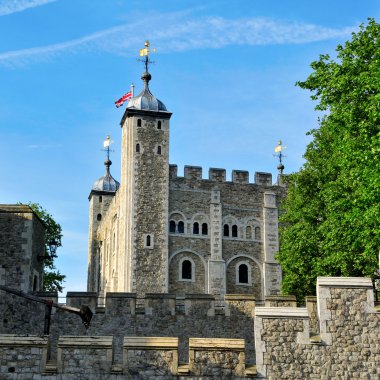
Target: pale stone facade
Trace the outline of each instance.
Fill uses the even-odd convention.
[[[272,183],[272,174],[256,172],[253,184],[249,182],[249,175],[247,171],[236,170],[232,171],[232,181],[226,181],[226,171],[222,169],[210,169],[208,179],[202,179],[202,167],[185,166],[184,177],[177,176],[177,165],[169,165],[169,134],[171,113],[166,110],[165,106],[150,93],[148,85],[150,74],[143,73],[144,90],[129,102],[121,122],[122,134],[121,159],[121,187],[102,189],[97,185],[90,193],[89,260],[88,291],[98,292],[103,297],[107,292],[172,293],[179,295],[195,293],[205,293],[221,297],[227,293],[254,294],[257,300],[263,300],[265,296],[280,293],[281,269],[275,258],[278,247],[278,205],[285,192],[284,187]]]

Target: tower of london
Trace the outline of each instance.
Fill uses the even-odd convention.
[[[275,258],[278,247],[278,205],[285,191],[279,180],[273,185],[271,173],[255,172],[253,182],[249,182],[249,172],[242,170],[232,170],[232,181],[226,181],[226,169],[210,168],[207,179],[203,178],[201,166],[185,166],[183,177],[177,175],[177,166],[169,163],[170,126],[171,112],[150,91],[149,84],[151,77],[146,64],[146,71],[142,74],[143,88],[139,94],[130,98],[120,124],[122,136],[121,151],[121,182],[116,181],[110,173],[111,160],[105,160],[106,174],[94,183],[89,196],[90,205],[88,271],[88,291],[96,292],[104,297],[107,292],[132,292],[142,295],[146,293],[199,294],[211,294],[220,298],[227,294],[253,294],[257,300],[263,300],[265,296],[278,294],[280,290],[281,270]]]

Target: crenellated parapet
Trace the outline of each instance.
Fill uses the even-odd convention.
[[[132,377],[137,373],[144,379],[177,379],[184,375],[191,379],[216,379],[225,378],[238,379],[252,377],[263,379],[307,379],[311,378],[332,379],[380,378],[379,362],[380,310],[375,305],[371,280],[367,278],[327,278],[318,278],[316,298],[307,298],[306,307],[294,308],[294,297],[272,296],[266,299],[268,306],[255,306],[255,299],[251,296],[235,294],[224,295],[225,312],[220,314],[219,309],[221,304],[210,296],[192,294],[184,297],[185,311],[177,307],[178,299],[169,294],[146,294],[144,313],[136,307],[137,295],[130,293],[107,293],[104,312],[95,312],[88,331],[75,328],[75,319],[67,318],[58,310],[52,319],[53,334],[49,337],[27,331],[25,325],[22,335],[0,335],[0,379],[37,378],[41,374],[49,375],[50,380],[69,378],[74,380],[89,377],[96,378],[100,375],[105,378],[113,380]],[[93,301],[93,295],[71,293],[68,297],[72,305]],[[30,317],[44,309],[30,308]],[[19,313],[25,313],[23,301],[18,304]],[[3,313],[4,318],[10,317]]]
[[[272,174],[264,172],[255,172],[253,176],[255,181],[251,182],[249,180],[249,172],[245,170],[232,170],[231,175],[231,181],[227,181],[226,169],[220,168],[209,168],[208,173],[208,178],[203,178],[203,168],[199,166],[194,166],[188,165],[184,166],[184,177],[178,176],[178,166],[174,164],[169,164],[169,176],[171,180],[178,179],[182,178],[189,181],[212,181],[216,183],[222,183],[226,182],[240,184],[253,184],[263,186],[272,186]]]

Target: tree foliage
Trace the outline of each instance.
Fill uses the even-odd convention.
[[[337,55],[335,60],[328,55],[321,55],[318,60],[311,64],[313,72],[305,81],[297,83],[298,87],[312,91],[311,98],[317,102],[315,109],[325,114],[319,121],[319,128],[308,132],[314,139],[307,147],[305,155],[306,162],[300,171],[289,176],[289,190],[288,195],[282,206],[279,261],[284,271],[283,292],[296,294],[298,298],[315,293],[316,276],[371,276],[378,266],[378,254],[380,247],[379,225],[380,219],[380,40],[380,25],[370,18],[367,25],[362,25],[357,33],[353,33],[351,40],[337,47]]]
[[[54,262],[57,257],[57,253],[51,255],[49,247],[51,241],[55,240],[57,247],[62,246],[62,229],[60,225],[56,222],[50,214],[37,203],[31,203],[30,201],[29,205],[33,210],[46,225],[45,238],[45,247],[44,270],[43,291],[57,291],[62,292],[63,288],[63,283],[66,276],[61,274],[55,266]]]

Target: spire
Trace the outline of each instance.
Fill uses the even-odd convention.
[[[145,71],[142,75],[141,79],[143,80],[144,84],[144,89],[148,90],[149,88],[149,81],[152,79],[151,75],[148,70],[149,64],[153,64],[154,62],[149,59],[149,54],[152,52],[156,52],[156,48],[150,49],[150,42],[147,40],[144,45],[146,46],[138,52],[140,52],[140,57],[144,57],[143,59],[139,59],[139,61],[143,62],[145,67]]]
[[[150,42],[146,41],[143,49],[140,49],[139,54],[141,58],[137,61],[143,62],[145,70],[141,77],[144,83],[144,87],[142,91],[136,97],[134,94],[134,85],[132,89],[131,87],[132,96],[131,100],[130,100],[126,109],[126,112],[123,117],[121,122],[122,126],[127,116],[128,112],[137,110],[146,111],[164,112],[168,112],[164,104],[152,94],[149,88],[149,83],[152,77],[148,70],[149,70],[149,65],[155,63],[148,58],[150,54],[156,51],[154,48],[150,49]]]
[[[287,147],[282,145],[282,141],[280,139],[278,143],[278,145],[274,148],[275,154],[273,155],[279,159],[279,163],[277,167],[278,170],[280,175],[282,175],[285,167],[282,162],[283,157],[287,157],[281,152]]]
[[[110,135],[107,135],[103,143],[104,150],[106,153],[106,158],[104,162],[106,169],[106,174],[95,182],[91,190],[105,191],[112,192],[116,192],[120,185],[118,181],[113,178],[110,172],[110,166],[112,165],[112,161],[110,159],[110,150],[111,152],[110,146],[113,142],[110,137]]]

